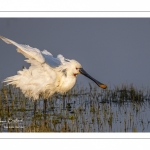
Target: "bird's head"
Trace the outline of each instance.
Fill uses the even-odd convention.
[[[92,80],[100,87],[104,89],[108,88],[107,87],[106,85],[98,81],[89,75],[82,67],[80,63],[74,60],[70,60],[70,67],[69,65],[70,75],[71,75],[75,77],[79,74],[82,74]]]
[[[79,74],[80,74],[80,68],[82,68],[81,64],[75,60],[70,60],[70,64],[68,70],[71,70],[69,71],[70,75],[71,75],[75,77]]]

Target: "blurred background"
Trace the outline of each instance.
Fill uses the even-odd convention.
[[[55,58],[58,54],[62,54],[66,58],[70,59],[74,59],[80,62],[85,70],[92,76],[101,82],[106,84],[111,87],[120,85],[125,84],[132,84],[138,87],[146,87],[150,85],[150,66],[149,68],[150,60],[150,18],[0,18],[0,35],[1,35],[21,44],[26,44],[39,49],[40,51],[45,49],[52,53]],[[0,81],[2,82],[6,77],[11,76],[16,74],[18,70],[22,69],[22,65],[28,67],[30,65],[23,61],[25,60],[24,56],[16,52],[16,47],[7,44],[0,40]],[[87,86],[89,82],[92,83],[89,79],[79,74],[77,83]]]

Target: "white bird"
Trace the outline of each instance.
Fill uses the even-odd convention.
[[[17,75],[9,77],[7,77],[4,81],[17,87],[20,88],[24,95],[35,100],[39,99],[40,95],[42,95],[44,99],[46,99],[51,96],[55,93],[57,92],[63,94],[69,90],[74,86],[76,82],[76,78],[78,74],[82,74],[94,81],[98,86],[104,89],[108,87],[104,84],[96,80],[87,73],[82,67],[80,63],[75,60],[66,59],[61,55],[59,54],[55,59],[52,54],[46,50],[41,51],[37,48],[33,48],[28,45],[19,44],[9,39],[2,36],[0,36],[1,39],[8,44],[11,44],[17,47],[17,52],[21,53],[22,54],[27,58],[26,62],[31,64],[31,65],[28,69],[26,68],[17,72]]]

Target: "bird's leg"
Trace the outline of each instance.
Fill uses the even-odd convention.
[[[47,99],[44,99],[43,106],[43,113],[46,114],[47,103]]]
[[[63,95],[63,110],[65,110],[65,95]]]
[[[44,117],[45,127],[47,125],[46,120],[46,113],[47,103],[47,99],[44,99],[43,105],[43,109]]]
[[[36,99],[34,102],[34,115],[36,112]]]

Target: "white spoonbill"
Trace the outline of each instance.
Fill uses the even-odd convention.
[[[9,39],[2,36],[0,36],[1,39],[8,44],[11,44],[17,47],[17,52],[21,53],[22,54],[27,58],[26,62],[31,64],[32,65],[28,68],[30,69],[24,68],[24,69],[17,72],[17,75],[9,77],[7,77],[4,81],[17,87],[20,88],[24,95],[35,100],[39,99],[40,95],[41,95],[46,99],[51,96],[56,92],[63,94],[64,93],[71,89],[75,84],[77,75],[82,74],[94,81],[98,86],[104,89],[108,87],[104,84],[98,81],[89,75],[82,67],[80,63],[75,60],[72,60],[64,58],[63,56],[59,54],[55,59],[52,54],[46,50],[41,51],[37,48],[33,48],[28,45],[19,44]]]

